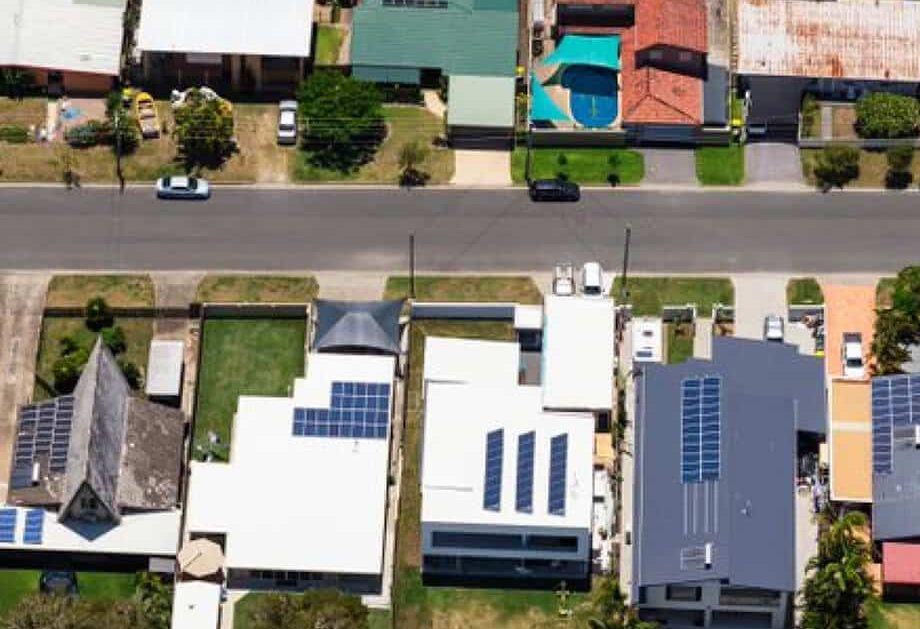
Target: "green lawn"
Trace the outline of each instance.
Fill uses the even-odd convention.
[[[118,600],[130,598],[134,594],[136,576],[135,574],[80,572],[77,576],[79,591],[81,597],[89,599]],[[36,570],[0,570],[0,619],[16,605],[18,601],[30,594],[38,592],[39,587],[40,571]]]
[[[905,604],[879,603],[870,607],[869,616],[869,629],[915,629],[920,626],[920,604]]]
[[[98,335],[86,327],[84,318],[75,317],[58,317],[44,316],[42,323],[38,355],[36,363],[36,384],[32,400],[37,401],[54,397],[54,392],[45,385],[53,385],[53,366],[60,354],[60,342],[63,337],[70,336],[82,347],[90,351]],[[140,368],[143,375],[146,371],[150,344],[153,337],[153,319],[144,317],[117,317],[114,324],[124,329],[127,347],[124,353],[125,358]]]
[[[628,302],[632,304],[634,316],[660,316],[663,305],[684,305],[690,303],[697,304],[697,315],[705,317],[711,316],[713,304],[734,305],[734,289],[730,280],[726,278],[660,277],[629,277],[627,286],[629,294]],[[621,278],[616,279],[612,295],[618,295],[622,284]]]
[[[444,121],[422,107],[387,105],[383,107],[387,130],[387,136],[370,162],[359,167],[356,171],[346,172],[319,167],[312,163],[310,153],[298,148],[291,158],[291,180],[297,182],[333,182],[348,181],[362,183],[397,183],[401,170],[399,164],[399,154],[405,144],[415,142],[427,148],[427,155],[419,169],[430,176],[429,184],[449,183],[454,171],[454,154],[452,150],[437,145],[438,138],[444,135]]]
[[[153,307],[155,303],[155,289],[151,278],[146,275],[56,275],[51,279],[47,291],[46,302],[48,306],[83,307],[91,297],[102,296],[112,307]]]
[[[369,609],[368,616],[368,629],[392,629],[392,617],[390,611],[377,609]]]
[[[624,185],[638,184],[644,177],[644,157],[637,151],[621,148],[534,148],[532,158],[532,179],[554,178],[561,177],[581,184]],[[517,183],[523,183],[525,179],[526,147],[517,147],[512,154],[512,180]]]
[[[675,364],[684,362],[688,359],[693,357],[694,333],[694,328],[692,324],[667,324],[666,328],[667,332],[667,364]]]
[[[787,285],[786,295],[788,304],[823,304],[824,300],[823,293],[819,284],[814,278],[807,277],[805,278],[794,278],[790,280]]]
[[[232,275],[208,275],[198,285],[197,298],[199,302],[221,303],[236,302],[259,303],[306,303],[315,299],[318,291],[318,285],[314,277],[306,276],[302,277],[282,276]]]
[[[734,143],[724,147],[701,147],[696,149],[696,171],[699,182],[704,186],[709,185],[734,186],[743,183],[745,175],[744,158],[744,147]]]
[[[880,279],[877,286],[876,297],[876,306],[879,308],[890,308],[892,305],[892,300],[896,279],[892,277],[886,277]]]
[[[214,318],[205,320],[202,335],[202,354],[198,384],[198,405],[196,414],[194,439],[195,445],[206,444],[208,431],[213,430],[224,444],[229,444],[232,421],[239,395],[287,395],[295,378],[304,374],[304,352],[306,321],[298,319],[223,319]]]
[[[315,51],[314,57],[316,65],[324,66],[337,64],[340,50],[342,44],[345,36],[345,31],[336,27],[331,25],[321,24],[317,28]]]
[[[522,276],[415,276],[415,298],[420,301],[449,302],[477,301],[494,302],[512,302],[530,304],[542,304],[542,293],[531,278]],[[409,278],[404,276],[392,276],[387,279],[385,290],[385,299],[398,299],[409,295]]]

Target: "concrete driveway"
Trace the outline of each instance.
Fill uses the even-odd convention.
[[[46,289],[49,275],[0,275],[0,445],[0,504],[6,501],[11,460],[14,443],[18,407],[30,401],[33,391],[35,358],[37,354]]]
[[[798,147],[792,144],[776,143],[750,143],[745,146],[745,157],[746,185],[750,186],[763,185],[783,185],[806,186],[802,175],[801,164]]]
[[[696,174],[695,155],[693,149],[645,148],[640,151],[644,157],[645,169],[645,175],[643,183],[660,185],[664,184],[685,185],[698,185]]]
[[[455,150],[455,171],[451,183],[456,185],[469,186],[506,186],[511,185],[511,152],[502,150]]]
[[[788,278],[781,275],[746,275],[733,277],[733,281],[735,288],[735,316],[734,335],[739,338],[758,339],[763,339],[763,324],[766,316],[775,314],[786,317],[786,287]]]

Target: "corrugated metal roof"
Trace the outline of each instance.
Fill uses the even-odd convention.
[[[883,564],[882,577],[884,582],[894,584],[920,585],[920,543],[895,543],[887,542],[882,545]]]
[[[355,66],[394,66],[442,69],[443,73],[496,76],[515,76],[518,40],[518,13],[516,0],[449,0],[447,8],[425,8],[406,6],[384,6],[381,0],[370,0],[354,8],[353,16],[351,61]]]
[[[27,66],[59,70],[111,75],[119,74],[122,40],[122,21],[126,0],[0,0],[0,66]]]
[[[909,81],[920,81],[920,3],[886,0],[871,2],[816,2],[809,0],[742,0],[738,8],[738,33],[739,51],[737,71],[742,74]]]
[[[493,77],[466,75],[451,75],[449,81],[449,92],[450,106],[448,110],[448,125],[509,128],[514,125],[514,103],[515,81],[514,77]]]
[[[312,18],[313,0],[144,0],[138,32],[138,49],[145,51],[188,53],[246,54],[289,57],[309,57],[311,52]]]

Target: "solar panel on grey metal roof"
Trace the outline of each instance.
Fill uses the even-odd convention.
[[[893,469],[892,453],[895,428],[920,423],[920,374],[905,374],[872,379],[873,471],[880,474],[890,474]]]
[[[681,478],[683,483],[692,483],[718,479],[720,474],[721,424],[720,392],[721,378],[714,376],[686,378],[682,383],[681,420]]]
[[[486,445],[483,502],[483,508],[489,510],[496,511],[500,510],[501,496],[501,487],[503,452],[503,429],[488,432],[486,438]]]
[[[74,399],[71,394],[43,402],[20,407],[15,452],[11,477],[11,488],[16,489],[28,487],[32,484],[32,468],[38,457],[47,457],[50,471],[54,473],[63,473],[65,469],[72,425]]]
[[[555,515],[565,515],[566,495],[565,491],[567,467],[567,433],[552,437],[550,445],[550,460],[548,502],[548,513]]]

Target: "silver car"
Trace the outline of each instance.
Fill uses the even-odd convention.
[[[210,189],[207,181],[199,178],[183,176],[168,176],[157,179],[156,186],[156,193],[158,198],[165,199],[194,199],[202,200],[210,198]]]
[[[284,100],[279,103],[279,112],[277,134],[277,142],[281,145],[292,145],[296,144],[298,135],[297,124],[297,117],[298,103],[293,100]]]

